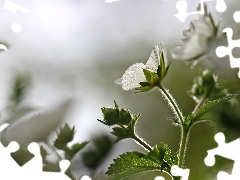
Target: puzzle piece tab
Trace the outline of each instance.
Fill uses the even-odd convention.
[[[233,30],[232,29],[228,27],[228,28],[223,29],[223,33],[224,31],[227,35],[228,43],[228,47],[220,46],[216,48],[216,55],[221,58],[227,55],[229,56],[230,63],[230,67],[233,68],[240,68],[240,58],[237,58],[233,57],[233,56],[232,52],[234,48],[239,47],[240,47],[240,39],[236,40],[233,40],[232,38],[233,34]],[[239,71],[238,76],[240,79],[240,73]],[[240,21],[240,18],[239,19]]]
[[[161,176],[158,176],[153,179],[155,180],[165,180],[165,178]]]
[[[234,11],[233,17],[235,22],[239,23],[240,21],[240,11],[236,11],[235,13]]]
[[[218,145],[218,147],[207,151],[208,154],[204,160],[205,164],[208,166],[213,166],[215,163],[215,155],[219,155],[220,156],[234,161],[233,169],[232,170],[232,174],[229,174],[225,172],[221,171],[218,173],[217,178],[219,180],[235,180],[239,179],[240,175],[240,170],[239,172],[240,166],[240,153],[239,155],[240,149],[240,138],[237,139],[228,143],[225,143],[225,137],[223,133],[217,133],[214,137],[214,138]]]
[[[171,174],[174,176],[181,176],[182,177],[181,180],[188,180],[190,171],[189,169],[183,169],[178,167],[180,166],[175,165],[171,167]]]
[[[16,141],[11,141],[7,147],[4,147],[0,141],[0,160],[1,158],[0,165],[0,179],[7,179],[5,178],[12,180],[18,179],[31,180],[36,179],[51,180],[55,179],[62,180],[71,180],[65,173],[69,166],[70,166],[70,162],[67,160],[62,160],[59,162],[59,166],[61,170],[61,172],[44,172],[43,169],[43,164],[39,146],[37,143],[33,142],[28,145],[28,151],[34,155],[34,158],[33,158],[21,167],[18,164],[11,156],[11,153],[15,152],[19,149],[19,145]],[[0,132],[1,132],[9,125],[7,124],[3,124],[0,128]]]
[[[215,7],[217,11],[221,13],[225,11],[226,11],[226,4],[224,0],[200,0],[200,10],[193,12],[187,12],[187,6],[188,6],[186,1],[185,0],[181,0],[176,3],[176,9],[178,10],[178,14],[175,14],[175,17],[179,19],[181,22],[185,22],[185,21],[187,17],[187,16],[197,14],[202,15],[206,12],[204,12],[204,7],[203,3],[209,1],[216,1],[216,5]]]

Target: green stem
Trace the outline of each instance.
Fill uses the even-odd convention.
[[[152,149],[152,147],[146,143],[146,142],[141,139],[135,134],[134,133],[133,139],[136,141],[142,146],[149,151],[153,150]]]
[[[166,98],[168,101],[174,112],[178,117],[178,118],[181,122],[181,136],[179,152],[179,158],[178,165],[181,169],[183,167],[184,163],[184,159],[186,151],[188,137],[189,129],[190,129],[189,127],[185,127],[184,122],[184,118],[181,111],[180,110],[176,102],[172,96],[164,87],[159,84],[158,86],[163,94]],[[174,179],[178,179],[177,177]]]
[[[189,132],[189,128],[186,128],[182,127],[181,130],[181,139],[179,153],[179,157],[178,166],[181,168],[183,168],[184,164],[184,159],[185,157],[187,144]]]
[[[176,102],[170,93],[162,86],[161,85],[160,83],[158,86],[160,89],[163,95],[165,96],[168,101],[174,112],[174,114],[176,114],[180,120],[182,125],[183,125],[184,121],[183,115],[182,114]]]

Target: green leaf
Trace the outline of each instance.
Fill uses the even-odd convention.
[[[143,69],[144,74],[148,83],[152,84],[151,85],[155,83],[159,78],[157,74],[156,73],[146,69]]]
[[[164,171],[170,173],[171,166],[177,164],[178,162],[178,158],[177,154],[172,155],[171,151],[168,145],[163,143],[161,143],[161,144],[154,147],[148,154],[144,154],[139,152],[129,152],[122,154],[119,158],[115,159],[113,164],[110,165],[106,174],[115,176],[112,178],[117,180],[124,178],[141,172],[158,170],[160,171]]]
[[[160,79],[162,76],[162,70],[161,65],[159,65],[157,70],[157,74]]]
[[[166,75],[168,72],[169,68],[171,64],[171,62],[167,65],[164,76],[166,76]]]
[[[151,86],[144,86],[136,88],[134,89],[138,91],[133,93],[135,94],[143,92],[146,92],[152,89],[153,87],[152,86],[150,83]]]
[[[58,149],[59,149],[63,150],[67,144],[73,140],[75,132],[75,127],[74,125],[72,129],[67,123],[66,123],[64,127],[60,127],[60,130],[58,134],[57,132],[57,137],[54,142],[54,146]]]
[[[126,109],[121,108],[120,110],[119,107],[114,100],[115,106],[115,108],[102,108],[103,116],[104,116],[104,120],[97,120],[99,121],[106,125],[111,126],[113,126],[113,130],[111,133],[115,136],[116,136],[115,142],[117,142],[123,139],[129,138],[133,138],[134,136],[134,131],[136,122],[140,116],[141,115],[131,115],[130,111]]]
[[[170,173],[171,166],[177,164],[178,160],[178,157],[176,155],[172,155],[171,151],[168,145],[163,143],[161,143],[161,144],[154,147],[153,150],[148,153],[148,157],[150,158],[161,166],[161,169],[165,171]]]
[[[123,139],[129,138],[133,137],[133,133],[134,134],[132,130],[127,128],[115,127],[114,127],[112,132],[111,133],[115,136],[116,136],[115,142],[117,142]]]
[[[148,157],[149,157],[153,160],[159,164],[162,164],[163,163],[164,155],[165,157],[166,148],[164,144],[163,143],[160,145],[158,145],[153,148],[153,150],[148,153]]]
[[[115,143],[123,139],[131,138],[135,137],[134,136],[135,125],[140,116],[140,114],[138,115],[133,115],[132,117],[132,121],[127,125],[129,126],[126,126],[114,127],[112,132],[111,132],[115,137],[116,135]]]
[[[103,115],[104,119],[103,120],[99,120],[99,119],[97,120],[104,124],[110,126],[115,125],[117,123],[119,115],[119,111],[118,106],[117,108],[115,104],[115,108],[107,108],[105,107],[101,108]]]
[[[104,124],[109,126],[118,125],[128,125],[132,120],[131,114],[130,114],[129,110],[123,109],[122,107],[119,111],[119,107],[116,103],[114,100],[115,106],[114,108],[107,108],[105,107],[101,108],[103,114],[104,120],[97,120]]]
[[[119,124],[124,125],[128,125],[132,120],[132,119],[131,115],[129,111],[125,109],[121,109],[119,113],[119,121],[118,119],[119,123]]]
[[[160,60],[161,70],[162,68],[161,73],[162,73],[161,76],[162,78],[164,76],[165,70],[165,64],[163,52],[162,52],[160,56]]]
[[[72,145],[69,149],[66,150],[68,151],[65,151],[66,155],[65,153],[66,158],[70,160],[81,150],[89,143],[89,141],[85,141],[81,143],[76,143]]]
[[[197,122],[201,120],[200,118],[209,111],[215,107],[223,103],[224,103],[233,98],[237,96],[235,95],[229,95],[212,101],[209,101],[201,106],[197,111],[193,114],[188,115],[184,122],[187,125]]]
[[[141,87],[145,87],[150,86],[152,85],[148,82],[140,82],[139,85],[140,83]]]
[[[142,153],[136,152],[128,152],[123,154],[118,157],[120,158],[115,159],[113,164],[111,164],[106,173],[106,174],[115,176],[112,178],[116,180],[122,179],[135,174],[146,171],[160,170],[160,168],[159,164],[146,157],[146,155]]]

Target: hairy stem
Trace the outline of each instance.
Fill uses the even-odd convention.
[[[183,167],[184,163],[184,159],[186,151],[187,144],[189,131],[190,128],[189,127],[185,127],[184,122],[184,118],[181,111],[180,110],[176,102],[172,96],[164,87],[159,84],[158,86],[163,94],[166,98],[167,99],[169,104],[172,108],[174,112],[175,116],[176,114],[178,118],[181,122],[181,136],[179,152],[178,158],[179,157],[178,165],[181,169]],[[175,180],[179,179],[178,177],[174,177]],[[201,102],[204,103],[204,102],[205,101]]]
[[[176,114],[177,115],[179,120],[180,120],[182,125],[183,125],[184,121],[184,119],[182,113],[179,108],[175,100],[169,92],[162,86],[161,85],[160,83],[158,86],[160,89],[162,93],[166,98],[169,104],[172,108],[174,112],[174,114]]]
[[[152,147],[144,141],[137,136],[135,133],[133,139],[136,141],[142,146],[149,151],[153,150],[152,149]]]
[[[183,168],[184,164],[184,159],[185,157],[187,144],[189,132],[189,128],[186,128],[182,127],[181,130],[181,136],[180,147],[178,157],[179,157],[178,166],[181,168]]]

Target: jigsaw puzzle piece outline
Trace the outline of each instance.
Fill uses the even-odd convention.
[[[233,35],[233,30],[231,28],[227,27],[228,28],[224,28],[222,32],[225,32],[227,36],[228,46],[218,46],[216,49],[216,55],[220,58],[224,57],[228,55],[229,56],[230,66],[232,68],[240,68],[240,58],[237,58],[233,57],[232,50],[236,47],[240,47],[240,39],[234,40],[232,39]],[[240,79],[240,72],[238,72],[238,76]]]
[[[238,180],[235,178],[240,177],[240,170],[239,172],[240,164],[240,153],[239,155],[240,147],[240,138],[238,138],[228,143],[225,142],[225,136],[224,134],[220,132],[215,135],[214,138],[218,145],[216,148],[211,149],[207,151],[207,155],[204,160],[204,163],[208,166],[213,166],[215,163],[215,156],[217,155],[234,161],[232,172],[233,173],[229,174],[223,171],[220,171],[217,175],[217,179],[220,180],[226,180],[224,179],[233,180]]]
[[[30,172],[29,171],[31,168],[31,172],[35,173],[42,172],[43,170],[43,165],[42,165],[43,163],[41,154],[39,145],[35,142],[33,142],[28,145],[28,151],[35,156],[22,166],[22,171]]]
[[[239,23],[240,21],[240,11],[236,11],[235,13],[234,11],[233,18],[236,23]]]
[[[21,167],[13,158],[12,159],[11,153],[18,151],[20,147],[18,143],[15,141],[11,141],[8,145],[7,147],[4,147],[0,141],[0,168],[1,172],[0,173],[0,179],[6,179],[6,177],[9,179],[22,179],[27,180],[38,179],[50,180],[54,179],[63,180],[71,180],[65,173],[69,167],[70,165],[70,161],[66,160],[62,160],[59,162],[60,172],[47,172],[43,171],[43,165],[42,158],[39,145],[35,142],[30,143],[28,146],[28,151],[35,156]],[[0,126],[0,134],[9,124],[5,123]]]
[[[215,9],[219,12],[221,13],[225,11],[226,11],[227,7],[225,1],[223,0],[200,0],[200,10],[195,11],[191,12],[187,12],[188,7],[187,6],[187,2],[185,0],[181,0],[176,3],[176,8],[178,12],[178,14],[173,15],[181,21],[181,22],[185,22],[186,18],[190,15],[199,14],[199,15],[203,15],[205,12],[204,6],[204,2],[212,1],[216,1]]]
[[[0,160],[1,158],[0,168],[3,172],[7,171],[13,167],[17,169],[17,168],[21,168],[20,167],[15,160],[11,157],[11,153],[16,152],[19,148],[19,144],[15,141],[13,141],[9,143],[7,147],[4,147],[0,141]],[[0,133],[6,128],[10,125],[7,123],[5,123],[0,126]],[[6,161],[7,158],[9,158],[9,161]]]
[[[181,180],[188,180],[190,172],[190,169],[183,169],[178,167],[180,166],[174,165],[171,167],[171,174],[174,176],[181,176],[182,177]]]
[[[155,180],[165,180],[165,178],[161,176],[158,176],[153,179]]]

